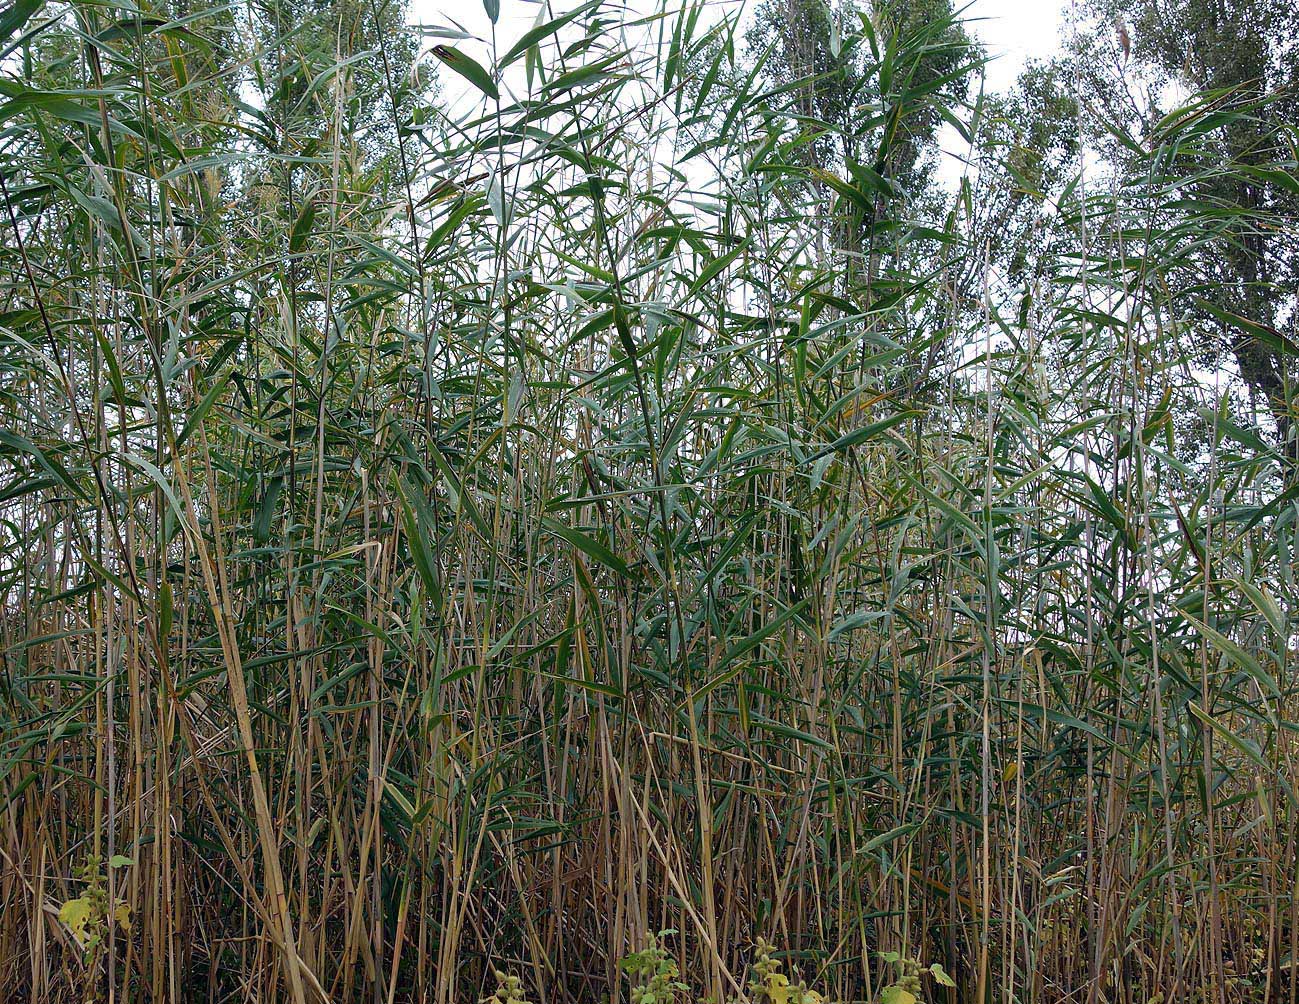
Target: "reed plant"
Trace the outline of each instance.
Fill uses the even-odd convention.
[[[1139,135],[1075,105],[1080,132],[1104,130],[1129,156],[1105,173],[1080,154],[1053,193],[1026,186],[977,80],[982,56],[943,18],[917,29],[863,16],[836,40],[865,67],[853,95],[855,160],[808,155],[844,128],[809,114],[804,81],[774,86],[744,50],[739,15],[691,4],[640,15],[607,0],[538,11],[535,27],[479,48],[449,28],[421,55],[381,0],[304,7],[17,1],[0,12],[0,661],[0,998],[17,1001],[464,1001],[660,1001],[660,994],[734,1000],[944,1002],[1296,1001],[1295,568],[1299,513],[1293,454],[1200,332],[1206,323],[1294,357],[1294,336],[1216,305],[1214,256],[1296,220],[1214,196],[1254,177],[1299,187],[1293,130],[1265,161],[1223,159],[1216,136],[1257,111],[1237,93],[1197,93]],[[918,115],[940,116],[970,153],[951,191],[922,198],[884,168]],[[987,212],[1010,192],[1032,216],[1022,269],[1002,269]],[[649,944],[642,975],[634,984],[619,960]],[[938,54],[957,68],[946,80],[918,71]],[[757,940],[770,939],[764,973],[748,970]]]

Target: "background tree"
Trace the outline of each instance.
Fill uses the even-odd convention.
[[[1248,390],[1269,417],[1291,458],[1299,458],[1299,444],[1294,440],[1296,343],[1299,327],[1295,290],[1299,288],[1299,233],[1279,223],[1299,208],[1299,193],[1290,177],[1265,166],[1296,157],[1295,123],[1299,121],[1299,7],[1287,0],[1243,0],[1229,4],[1210,0],[1121,0],[1091,0],[1084,9],[1092,21],[1080,33],[1072,59],[1084,100],[1092,111],[1092,134],[1114,162],[1132,163],[1154,141],[1164,115],[1193,94],[1214,113],[1202,123],[1218,159],[1241,167],[1230,176],[1208,171],[1187,185],[1187,197],[1247,214],[1196,258],[1194,267],[1177,277],[1182,294],[1177,318],[1199,339],[1203,364],[1214,365],[1220,347],[1230,353]]]
[[[757,7],[746,37],[750,61],[761,61],[762,76],[789,99],[806,141],[796,147],[798,161],[812,167],[810,182],[829,211],[818,239],[826,264],[837,259],[838,290],[845,301],[863,310],[896,294],[940,260],[942,237],[930,227],[927,239],[916,225],[941,214],[946,197],[934,184],[938,128],[967,97],[971,72],[979,60],[979,51],[947,0],[831,4],[823,0],[766,0]],[[925,392],[925,378],[948,347],[941,343],[912,346],[909,331],[888,331],[908,348],[905,370],[895,395],[899,403]],[[863,342],[858,357],[867,358],[869,338]]]

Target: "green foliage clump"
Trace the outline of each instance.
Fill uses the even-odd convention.
[[[619,964],[632,983],[631,998],[633,1004],[673,1004],[689,992],[690,987],[680,979],[680,971],[676,961],[667,950],[664,940],[676,933],[673,929],[649,934],[645,947],[624,957]]]
[[[480,1004],[531,1004],[524,992],[521,978],[513,974],[507,973],[501,970],[494,970],[493,975],[496,982],[496,987],[492,994],[481,999]]]
[[[923,976],[930,976],[937,986],[953,988],[957,985],[938,962],[927,966],[896,951],[878,952],[881,960],[895,967],[898,974],[894,982],[883,989],[879,997],[879,1004],[924,1004],[922,995],[924,991]]]

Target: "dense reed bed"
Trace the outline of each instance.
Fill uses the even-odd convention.
[[[932,1002],[1295,1001],[1296,909],[1294,557],[1299,514],[1284,394],[1251,408],[1231,362],[1242,346],[1263,345],[1293,374],[1294,335],[1245,315],[1250,295],[1292,304],[1293,289],[1223,287],[1215,263],[1297,222],[1270,204],[1223,197],[1253,183],[1298,187],[1293,128],[1247,159],[1222,155],[1221,135],[1261,119],[1248,94],[1193,93],[1164,117],[1127,127],[1064,95],[1073,140],[1049,177],[1014,134],[1014,111],[979,90],[979,54],[948,18],[905,27],[884,14],[847,21],[833,44],[859,61],[851,135],[817,116],[816,79],[779,80],[746,54],[733,17],[695,6],[640,15],[594,0],[483,49],[449,36],[422,58],[392,7],[342,1],[310,9],[249,2],[205,9],[20,2],[4,11],[0,154],[6,237],[0,252],[0,728],[0,998],[17,1001],[466,1001],[487,995],[504,969],[540,1004],[629,999],[620,959],[662,928],[691,995],[750,998],[751,945],[764,938],[832,1001],[873,1000],[897,975],[881,951],[942,966],[957,986],[924,985]],[[899,153],[926,123],[945,122],[969,151],[957,185],[922,188]],[[1100,167],[1082,151],[1108,145],[1123,154]]]

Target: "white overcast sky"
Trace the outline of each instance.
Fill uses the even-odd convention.
[[[1001,90],[1011,84],[1027,60],[1046,58],[1056,53],[1061,47],[1061,33],[1064,29],[1063,6],[1061,0],[975,0],[968,9],[966,16],[972,20],[971,28],[985,45],[993,59],[987,70],[989,90]]]
[[[1011,86],[1027,60],[1048,58],[1060,50],[1065,8],[1077,0],[973,0],[961,11],[971,31],[985,45],[990,61],[985,71],[988,91],[1001,91]],[[460,48],[488,67],[491,63],[489,43],[494,29],[486,14],[482,0],[411,0],[408,19],[416,25],[452,27],[469,33],[472,38],[428,38],[427,44],[441,42]],[[539,20],[543,22],[579,6],[582,0],[550,0],[549,13],[544,15],[541,0],[499,0],[500,11],[495,30],[497,52],[504,51]],[[944,126],[937,137],[940,150],[938,180],[954,187],[962,174],[966,145],[951,126]],[[460,100],[479,101],[482,97],[458,75],[439,65],[439,76],[443,91],[454,107]],[[747,15],[759,0],[710,0],[708,7],[718,15],[742,7]],[[631,21],[637,11],[647,13],[659,8],[659,0],[623,0]],[[680,0],[669,0],[668,9],[676,9]],[[953,0],[959,11],[961,0]]]
[[[1001,90],[1011,83],[1027,59],[1049,56],[1057,50],[1063,25],[1062,8],[1072,0],[975,0],[964,10],[971,28],[984,43],[994,58],[987,71],[989,90]],[[411,0],[410,20],[424,24],[457,24],[482,39],[490,37],[491,27],[481,0]],[[498,44],[504,48],[535,22],[540,8],[536,0],[500,0],[500,18],[497,26]],[[552,0],[555,13],[562,13],[577,5],[580,0]],[[717,9],[733,10],[740,4],[732,0],[713,0]],[[629,7],[648,10],[649,4],[633,1]],[[754,0],[746,0],[746,10],[755,6]]]

